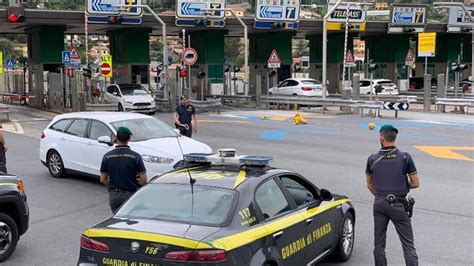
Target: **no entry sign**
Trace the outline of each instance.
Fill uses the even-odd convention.
[[[102,63],[101,68],[101,74],[105,76],[106,76],[110,75],[111,71],[111,66],[107,63]]]
[[[103,55],[105,56],[101,56],[101,74],[105,77],[112,77],[112,57],[109,55]]]

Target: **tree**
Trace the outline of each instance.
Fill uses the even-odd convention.
[[[152,60],[167,62],[167,59],[164,59],[163,56],[163,45],[161,40],[157,38],[154,38],[150,40],[150,56]]]
[[[228,38],[225,38],[225,48],[224,46],[225,54],[226,58],[229,58],[230,62],[231,65],[239,67],[243,66],[244,60],[242,51],[242,47],[241,38],[231,37]]]
[[[309,50],[308,41],[303,39],[300,39],[295,41],[295,45],[293,51],[293,57],[309,56]]]
[[[47,9],[64,10],[83,10],[85,6],[85,1],[83,0],[51,0],[46,3],[45,6]]]

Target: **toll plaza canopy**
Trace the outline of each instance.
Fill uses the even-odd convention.
[[[26,30],[36,26],[59,25],[66,26],[65,34],[75,34],[82,35],[85,31],[85,20],[83,11],[63,11],[53,10],[25,9],[25,21],[22,23],[0,23],[0,33],[24,33]],[[88,24],[88,30],[89,34],[104,34],[108,31],[116,29],[133,28],[148,28],[152,29],[151,35],[161,35],[161,25],[150,15],[147,14],[143,16],[143,23],[139,25],[128,25]],[[299,23],[299,28],[295,34],[300,37],[322,34],[323,26],[322,20],[308,20],[302,19]],[[243,28],[236,18],[227,16],[225,28],[210,28],[217,30],[226,30],[228,36],[243,36]],[[368,21],[365,32],[359,32],[360,35],[380,34],[387,33],[388,21]],[[182,28],[175,26],[175,16],[167,14],[158,14],[167,25],[167,35],[179,35]],[[259,33],[266,33],[273,31],[283,31],[281,30],[270,30],[254,29],[254,17],[243,17],[242,19],[247,26],[250,34]],[[424,31],[445,33],[447,25],[444,23],[428,23]],[[6,9],[0,9],[0,21],[7,21],[7,13]],[[185,28],[189,32],[203,30],[203,28],[196,27],[194,28]]]

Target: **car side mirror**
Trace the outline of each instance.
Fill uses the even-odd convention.
[[[118,96],[118,93],[114,91],[114,92],[111,93],[115,96]]]
[[[323,201],[329,201],[333,200],[333,196],[331,192],[325,189],[321,189],[320,191],[320,195]]]
[[[113,144],[113,143],[110,137],[108,136],[102,136],[98,138],[97,141],[102,144],[107,144],[108,146],[112,146]]]

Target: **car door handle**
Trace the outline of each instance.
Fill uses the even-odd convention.
[[[280,238],[283,234],[283,231],[279,231],[279,232],[273,234],[273,238],[276,240]]]
[[[306,219],[306,224],[309,225],[314,221],[314,218],[310,218]]]

